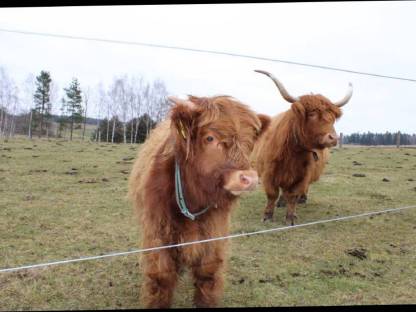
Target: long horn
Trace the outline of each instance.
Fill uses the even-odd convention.
[[[279,90],[281,94],[284,99],[291,103],[293,103],[299,100],[299,97],[295,97],[289,94],[281,82],[271,74],[268,72],[261,70],[253,70],[256,72],[264,74],[271,78]]]
[[[345,105],[350,99],[352,96],[353,91],[352,84],[350,81],[349,85],[349,89],[347,93],[343,99],[339,101],[332,103],[335,105],[339,107],[341,107]]]

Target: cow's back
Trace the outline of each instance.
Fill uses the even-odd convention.
[[[271,123],[265,132],[263,133],[255,144],[253,151],[251,154],[250,158],[252,166],[257,170],[260,177],[263,175],[265,170],[267,170],[268,166],[267,164],[270,163],[275,154],[275,149],[278,148],[274,143],[275,130],[278,125],[286,112],[282,112],[271,119]]]
[[[143,192],[144,186],[149,176],[150,171],[152,167],[155,156],[160,153],[167,154],[172,147],[171,145],[166,144],[168,138],[170,134],[170,120],[166,120],[158,124],[156,128],[151,131],[149,136],[140,148],[129,179],[129,196],[131,200],[135,205],[135,207],[138,211],[143,205]]]

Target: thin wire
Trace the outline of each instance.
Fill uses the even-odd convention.
[[[18,30],[2,29],[0,27],[0,31],[5,32],[29,35],[33,35],[50,37],[70,39],[93,41],[109,43],[132,45],[136,45],[156,48],[173,49],[187,51],[191,52],[206,53],[212,54],[246,58],[267,61],[284,63],[294,65],[303,66],[321,69],[344,72],[355,74],[377,77],[391,79],[413,82],[416,82],[416,79],[394,76],[384,75],[365,72],[345,69],[327,66],[304,63],[292,61],[271,58],[248,55],[229,52],[210,50],[199,49],[174,46],[141,42],[98,38],[79,36],[57,34],[36,32]]]
[[[201,240],[168,245],[141,249],[124,252],[119,252],[96,256],[85,257],[74,259],[64,260],[45,263],[10,268],[0,269],[0,273],[16,271],[25,269],[29,269],[61,264],[106,258],[109,257],[122,256],[137,253],[141,253],[166,249],[191,245],[216,241],[245,236],[248,236],[292,229],[336,221],[347,220],[360,217],[399,211],[416,207],[416,205],[411,206],[406,206],[397,208],[393,208],[379,211],[363,213],[357,215],[347,216],[324,220],[320,220],[302,224],[269,229],[252,232],[240,233],[227,236],[213,238]]]

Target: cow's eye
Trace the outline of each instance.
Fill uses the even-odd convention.
[[[317,118],[318,117],[318,113],[316,112],[311,112],[307,114],[307,117],[310,118]]]
[[[206,138],[207,142],[211,142],[215,140],[214,139],[212,136],[209,136]]]

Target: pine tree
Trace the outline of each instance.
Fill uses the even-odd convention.
[[[67,97],[66,104],[66,113],[69,119],[70,127],[70,140],[72,140],[74,125],[76,123],[81,123],[83,119],[83,109],[81,104],[82,102],[82,98],[80,85],[77,79],[74,77],[69,88],[64,88]]]
[[[41,137],[43,132],[43,126],[44,122],[49,120],[51,116],[52,105],[50,101],[50,85],[52,81],[51,77],[49,72],[45,71],[41,71],[41,73],[36,78],[36,90],[34,95],[35,109],[35,117],[36,127],[39,123],[40,128],[39,137]]]

